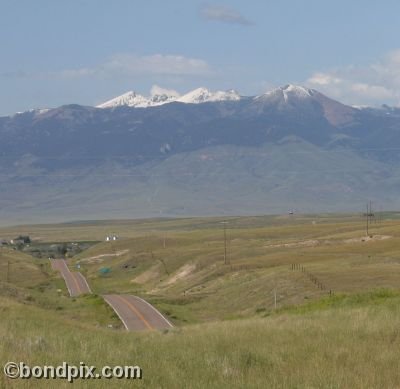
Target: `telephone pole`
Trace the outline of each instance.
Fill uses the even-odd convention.
[[[366,218],[366,235],[369,236],[369,226],[371,222],[371,219],[375,216],[372,210],[372,201],[369,201],[366,206],[366,212],[364,215]]]
[[[226,221],[222,221],[224,222],[220,222],[223,224],[224,236],[224,263],[225,265],[228,264],[227,251],[227,241],[226,230],[226,226],[228,222]]]

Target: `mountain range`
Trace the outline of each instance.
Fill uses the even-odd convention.
[[[0,200],[0,224],[84,219],[206,215],[231,215],[300,212],[362,211],[365,203],[371,199],[377,207],[393,210],[400,206],[400,109],[395,107],[359,108],[342,104],[313,89],[292,85],[287,85],[258,96],[240,96],[235,90],[212,92],[202,87],[182,96],[172,91],[160,91],[147,98],[132,91],[94,107],[71,104],[53,109],[33,110],[0,118],[1,155],[0,178],[2,193]]]
[[[221,91],[213,92],[206,88],[202,87],[203,88],[198,88],[182,96],[180,96],[176,91],[164,90],[158,87],[149,98],[132,91],[127,92],[120,96],[116,97],[97,106],[99,108],[113,108],[123,106],[142,108],[157,106],[173,102],[178,102],[190,104],[197,104],[207,102],[230,101],[237,101],[241,99],[241,97],[235,90]]]

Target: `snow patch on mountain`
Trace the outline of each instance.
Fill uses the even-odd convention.
[[[261,95],[255,97],[254,100],[263,99],[261,100],[272,98],[282,98],[286,103],[294,99],[307,99],[313,97],[316,91],[300,86],[289,84],[282,87],[276,88]]]
[[[241,96],[234,90],[223,91],[219,91],[213,92],[206,88],[198,88],[180,97],[175,101],[190,104],[197,104],[207,102],[230,101],[237,101],[241,99]]]
[[[308,98],[313,96],[314,92],[314,90],[306,88],[305,87],[288,84],[282,88],[283,94],[288,98],[291,96],[299,98]]]
[[[120,96],[116,97],[97,106],[97,108],[112,108],[122,106],[144,108],[161,105],[167,103],[174,101],[179,97],[179,93],[173,90],[164,89],[156,85],[154,85],[151,90],[151,96],[148,98],[133,91],[126,92]]]
[[[151,97],[150,98],[151,105],[159,105],[167,103],[174,101],[178,98],[180,97],[180,95],[176,90],[163,88],[157,85],[153,85],[150,92]]]
[[[155,85],[151,88],[151,96],[148,98],[133,91],[130,91],[120,96],[116,97],[97,106],[97,108],[112,108],[122,106],[145,108],[164,104],[174,102],[174,101],[189,104],[197,104],[207,102],[230,101],[237,101],[241,99],[241,97],[235,90],[221,91],[213,92],[206,88],[198,88],[182,96],[181,97],[177,91],[170,89],[165,89]]]
[[[10,116],[10,117],[14,117],[20,115],[28,114],[33,114],[34,116],[38,116],[46,113],[52,109],[50,108],[39,108],[41,109],[34,108],[36,109],[31,109],[24,111],[19,111]]]
[[[133,91],[130,91],[103,103],[97,106],[97,108],[112,108],[120,106],[139,107],[146,107],[150,105],[150,100],[143,96]]]

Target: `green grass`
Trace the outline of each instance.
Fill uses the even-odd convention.
[[[14,301],[27,305],[39,307],[46,309],[51,313],[66,319],[87,323],[94,326],[105,327],[111,325],[115,328],[121,328],[122,326],[119,320],[109,306],[104,302],[102,298],[96,295],[83,296],[76,298],[70,298],[64,281],[59,274],[51,269],[49,260],[38,259],[17,251],[6,248],[0,249],[0,296],[11,297]]]
[[[121,240],[110,243],[104,242],[94,246],[72,259],[71,267],[78,261],[93,290],[100,294],[109,292],[137,294],[149,300],[179,325],[252,316],[263,311],[270,310],[274,304],[274,290],[276,290],[278,308],[301,304],[307,301],[323,298],[332,289],[336,294],[364,292],[372,288],[397,288],[400,283],[400,274],[397,270],[400,262],[400,225],[394,215],[370,227],[372,234],[390,237],[388,239],[362,242],[361,238],[366,235],[364,221],[358,215],[311,215],[292,217],[264,217],[230,218],[227,232],[229,265],[224,265],[224,246],[221,219],[214,218],[140,221],[136,224],[132,223],[128,237],[121,234]],[[289,270],[292,263],[301,264],[325,286],[324,290],[319,289],[301,272]],[[105,276],[99,272],[102,267],[109,267],[112,271]],[[87,226],[87,235],[91,230],[95,235],[97,226]]]
[[[33,261],[31,256],[6,248],[0,248],[0,282],[6,282],[18,286],[27,287],[39,284],[39,283],[44,282],[48,279],[50,268],[48,265],[48,261],[40,260]]]
[[[46,226],[14,227],[0,231],[2,236],[28,234],[39,242],[86,240],[101,241],[108,232],[116,232],[122,239],[111,243],[101,242],[67,261],[72,270],[78,262],[95,294],[69,299],[63,279],[50,269],[49,263],[15,251],[0,248],[0,361],[23,360],[31,364],[56,364],[66,361],[77,364],[81,361],[98,366],[106,365],[139,364],[143,369],[145,379],[133,385],[149,388],[266,388],[391,388],[399,386],[400,329],[400,225],[397,214],[386,214],[386,219],[370,227],[372,235],[389,237],[363,242],[364,224],[358,215],[316,215],[289,217],[270,216],[266,217],[228,218],[228,266],[223,263],[223,232],[219,218],[99,222]],[[115,315],[98,295],[113,292],[137,294],[147,299],[169,317],[176,327],[167,333],[126,333]],[[132,387],[132,383],[114,380],[109,382],[78,382],[76,387]],[[291,264],[299,264],[324,284],[326,289],[321,290],[301,271],[291,269]],[[10,387],[51,387],[52,383],[15,381]],[[108,266],[112,272],[103,276],[98,270]],[[273,309],[275,291],[277,296],[277,309]],[[0,376],[0,387],[5,385],[4,377]],[[11,270],[8,279],[6,273],[9,262]],[[334,291],[334,296],[328,296],[329,289]]]
[[[134,383],[123,380],[99,381],[76,381],[74,387],[118,388],[123,387],[168,388],[334,388],[393,388],[398,386],[400,379],[398,364],[400,356],[400,293],[389,291],[378,291],[353,299],[345,296],[333,300],[332,304],[318,307],[313,303],[302,311],[297,310],[277,313],[265,318],[256,318],[190,326],[165,333],[126,333],[93,328],[82,323],[65,320],[42,309],[19,304],[4,298],[0,298],[0,312],[8,319],[0,321],[0,362],[21,360],[31,365],[60,364],[64,361],[75,365],[82,361],[91,365],[139,365],[143,370],[143,379]],[[63,382],[13,381],[11,387],[41,388],[70,386]],[[0,386],[5,387],[8,382],[0,374]]]
[[[301,305],[282,308],[276,311],[270,311],[266,316],[271,314],[273,312],[277,314],[285,313],[302,314],[321,311],[333,308],[343,308],[364,307],[380,305],[386,305],[386,307],[390,307],[393,303],[397,303],[399,296],[400,296],[399,291],[386,289],[378,289],[362,293],[358,293],[349,295],[344,294],[334,295],[329,297],[325,297],[309,303]]]
[[[37,243],[68,241],[102,241],[111,231],[116,233],[122,238],[115,242],[102,242],[81,253],[69,261],[72,269],[78,261],[92,289],[96,294],[113,293],[131,293],[145,297],[171,318],[174,323],[179,325],[252,316],[259,312],[271,309],[274,303],[274,290],[276,290],[278,308],[300,304],[306,301],[323,298],[330,289],[337,293],[358,293],[374,288],[397,288],[400,283],[400,273],[396,271],[400,261],[400,226],[397,213],[385,213],[385,219],[371,226],[371,233],[375,235],[387,235],[390,239],[365,242],[360,241],[365,234],[365,221],[358,215],[308,215],[286,216],[230,217],[227,232],[229,265],[224,265],[224,245],[221,218],[200,218],[104,221],[3,228],[0,232],[4,237],[27,233]],[[305,275],[289,270],[292,263],[301,264],[324,284],[326,290],[319,290]],[[99,272],[104,266],[112,269],[109,274],[103,275]],[[352,238],[359,241],[349,242]]]

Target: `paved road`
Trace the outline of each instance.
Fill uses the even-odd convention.
[[[135,331],[156,329],[158,330],[170,328],[174,326],[157,310],[151,305],[144,300],[138,297],[130,295],[104,295],[103,297],[108,304],[112,307],[119,317],[128,331],[135,330]]]
[[[138,297],[130,295],[104,295],[103,298],[113,309],[119,317],[128,331],[152,330],[155,329],[159,330],[174,327],[162,314],[151,305],[144,300]],[[86,280],[80,272],[71,272],[66,264],[65,260],[59,259],[51,260],[52,268],[59,271],[64,279],[71,297],[78,296],[82,294],[92,293]]]
[[[74,297],[78,296],[82,294],[86,294],[91,293],[90,288],[85,278],[81,273],[77,272],[71,272],[66,264],[65,260],[59,259],[51,260],[52,268],[59,271],[63,277],[66,283],[70,296]]]

